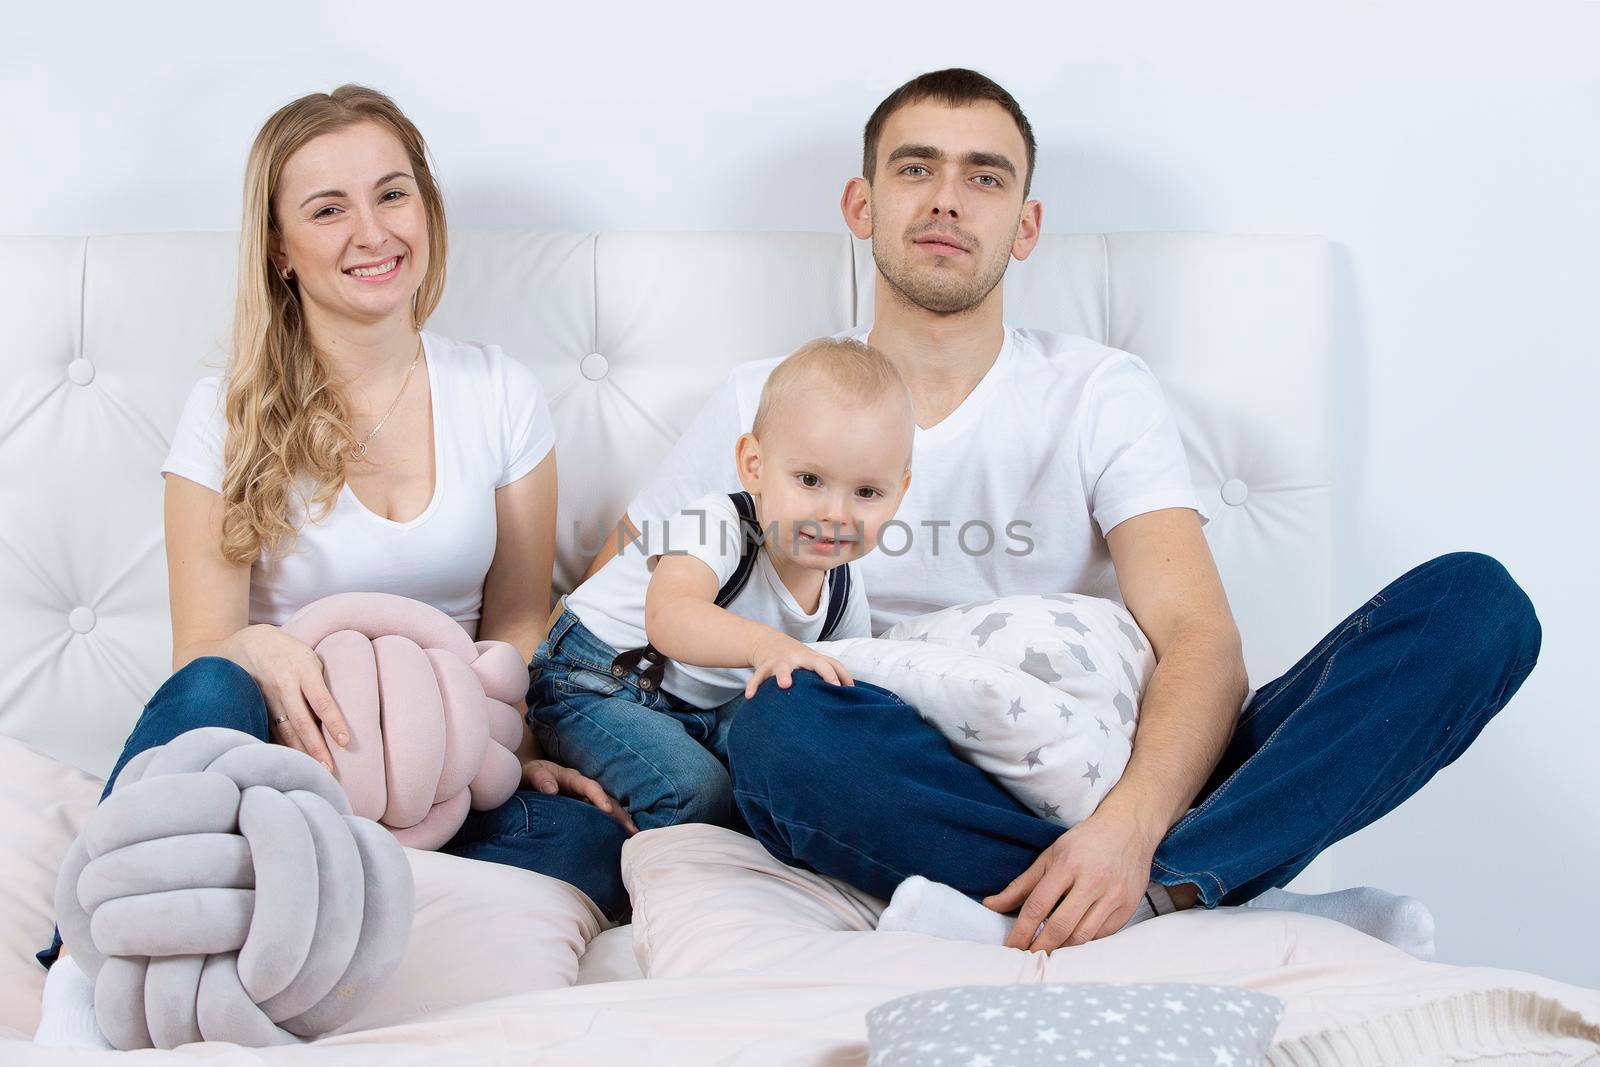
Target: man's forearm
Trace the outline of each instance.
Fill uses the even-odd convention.
[[[1236,631],[1196,627],[1176,635],[1149,680],[1141,702],[1131,758],[1119,782],[1110,791],[1097,810],[1129,817],[1144,827],[1152,842],[1159,842],[1188,809],[1218,763],[1231,736],[1248,684]]]

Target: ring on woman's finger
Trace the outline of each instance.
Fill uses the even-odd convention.
[[[290,717],[286,715],[273,720],[274,724],[280,726],[290,721]]]

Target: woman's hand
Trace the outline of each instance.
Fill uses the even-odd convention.
[[[327,687],[320,658],[313,649],[275,626],[262,624],[245,627],[229,639],[228,656],[247,670],[260,686],[267,705],[270,735],[280,743],[307,753],[333,771],[333,760],[324,738],[324,730],[341,748],[350,745],[350,728]]]
[[[755,670],[745,689],[745,698],[753,698],[764,678],[775,677],[780,688],[787,689],[792,685],[792,672],[799,669],[811,670],[833,685],[853,685],[853,681],[843,665],[839,661],[816,651],[804,643],[777,631],[773,631],[754,646],[750,658],[750,665]]]
[[[547,795],[562,794],[586,801],[613,818],[631,834],[637,833],[637,827],[624,807],[609,796],[597,782],[568,767],[543,758],[523,762],[523,779],[529,787]]]

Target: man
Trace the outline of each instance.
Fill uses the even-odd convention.
[[[1146,687],[1130,763],[1092,816],[1067,831],[1032,815],[982,772],[960,760],[916,711],[875,685],[832,686],[803,671],[786,690],[769,680],[735,717],[729,751],[736,800],[754,835],[778,858],[894,899],[896,926],[1040,949],[1084,943],[1173,908],[1246,904],[1314,911],[1356,926],[1425,957],[1432,953],[1432,920],[1418,902],[1365,888],[1306,897],[1277,890],[1329,845],[1385,815],[1463,751],[1532,671],[1542,635],[1530,601],[1498,562],[1477,553],[1450,553],[1413,568],[1363,605],[1283,676],[1249,693],[1239,635],[1201,527],[1208,520],[1192,489],[1181,442],[1156,380],[1140,359],[1084,339],[1005,327],[1000,283],[1010,258],[1026,259],[1039,239],[1042,205],[1028,198],[1036,148],[1029,121],[1007,91],[979,73],[959,69],[923,74],[889,95],[866,123],[862,176],[848,181],[840,206],[852,234],[873,242],[876,322],[852,333],[887,353],[911,388],[918,419],[912,481],[899,515],[912,532],[906,551],[863,560],[876,633],[905,616],[1010,593],[1078,592],[1121,599],[1151,642],[1159,663]],[[699,495],[735,483],[731,443],[748,427],[771,360],[741,365],[697,417],[618,525],[620,539]],[[975,520],[995,531],[992,550],[974,557],[952,543],[962,525]],[[615,553],[612,537],[590,573]]]

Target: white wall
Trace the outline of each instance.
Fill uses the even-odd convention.
[[[1600,2],[1553,0],[1492,9],[1456,4],[1329,4],[1314,13],[1278,3],[962,4],[929,1],[917,5],[787,6],[782,17],[752,4],[494,8],[440,3],[217,5],[32,6],[9,13],[0,47],[0,233],[67,233],[234,229],[243,156],[258,122],[290,97],[353,79],[390,91],[432,141],[456,225],[470,227],[835,229],[841,182],[857,171],[859,127],[878,98],[915,72],[958,63],[984,69],[1009,87],[1028,110],[1042,141],[1036,189],[1050,231],[1197,230],[1324,233],[1337,243],[1341,355],[1346,403],[1338,586],[1344,611],[1417,562],[1443,551],[1474,548],[1499,556],[1533,597],[1545,629],[1541,665],[1473,749],[1399,810],[1332,851],[1335,884],[1372,883],[1423,897],[1437,913],[1442,960],[1520,968],[1599,987],[1600,726],[1589,668],[1600,573],[1595,561],[1600,370],[1594,318],[1600,283]]]

